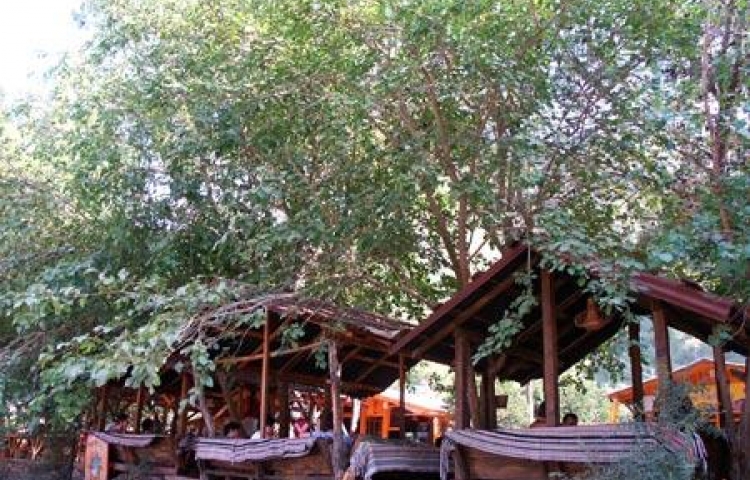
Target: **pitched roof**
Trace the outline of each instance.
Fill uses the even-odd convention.
[[[454,357],[453,333],[459,325],[468,333],[470,340],[475,346],[483,342],[490,326],[500,320],[511,304],[522,292],[522,287],[515,282],[516,274],[531,270],[539,273],[541,254],[518,242],[504,250],[501,259],[434,311],[424,322],[400,339],[391,350],[392,354],[398,352],[450,365]],[[744,339],[730,341],[727,348],[745,355],[750,345],[750,328],[736,317],[739,310],[731,300],[700,291],[686,283],[640,272],[632,277],[631,286],[637,301],[634,307],[637,313],[648,313],[653,301],[661,301],[668,313],[670,325],[705,341],[711,334],[714,326],[725,324],[744,329],[747,334]],[[589,331],[576,327],[574,318],[586,309],[587,301],[591,294],[585,291],[576,278],[565,272],[555,272],[554,276],[560,369],[564,371],[611,338],[621,328],[622,318],[612,318],[601,330]],[[496,364],[499,368],[499,378],[524,382],[542,376],[542,360],[541,309],[537,306],[524,318],[521,331],[515,335],[509,347],[503,350],[503,360]],[[540,294],[540,282],[537,274],[533,287],[535,296]]]

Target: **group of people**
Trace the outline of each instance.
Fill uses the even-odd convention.
[[[245,426],[244,424],[257,424],[257,422],[243,422],[231,421],[225,424],[223,430],[224,436],[228,438],[243,438],[248,437],[253,439],[264,438],[279,438],[279,433],[277,428],[278,424],[276,420],[273,416],[269,415],[266,419],[265,430],[262,435],[260,429]],[[291,423],[291,430],[294,438],[303,438],[313,436],[312,426],[305,415],[300,413]],[[321,425],[318,433],[326,431],[325,419],[321,418]]]
[[[534,428],[543,427],[547,425],[546,418],[546,405],[543,400],[537,407],[535,414],[535,418],[529,427]],[[562,426],[577,426],[579,421],[578,417],[575,413],[569,412],[563,416],[562,422]]]
[[[105,427],[105,433],[127,433],[129,430],[129,414],[122,412],[115,415],[111,423]],[[160,424],[158,421],[151,418],[146,418],[141,423],[140,433],[145,434],[152,434],[159,433],[161,429]]]

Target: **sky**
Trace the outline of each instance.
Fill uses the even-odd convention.
[[[84,37],[82,32],[77,26],[73,18],[73,13],[80,5],[83,0],[0,0],[0,88],[7,97],[16,97],[28,92],[37,92],[43,85],[41,74],[58,59],[63,52],[74,48],[81,43]]]

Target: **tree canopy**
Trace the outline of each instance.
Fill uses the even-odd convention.
[[[470,281],[509,240],[524,239],[550,255],[565,253],[564,268],[579,271],[596,258],[603,276],[590,286],[612,308],[625,308],[626,295],[615,280],[634,269],[655,269],[696,280],[711,290],[746,302],[750,289],[750,206],[747,2],[639,0],[509,1],[409,0],[303,1],[90,0],[83,4],[80,19],[94,33],[90,41],[51,72],[54,88],[49,95],[16,105],[0,120],[0,230],[1,399],[62,421],[87,408],[87,388],[131,372],[131,382],[152,386],[182,324],[203,307],[236,297],[243,291],[299,290],[396,316],[420,319],[425,309]]]

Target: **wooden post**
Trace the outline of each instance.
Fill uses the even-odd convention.
[[[193,374],[193,381],[198,393],[198,406],[201,412],[208,437],[215,437],[215,430],[213,418],[213,415],[210,411],[205,396],[204,386],[202,385],[197,377],[197,373],[194,367],[192,370]]]
[[[672,378],[671,374],[672,370],[670,349],[668,331],[668,325],[665,312],[660,302],[654,300],[652,308],[653,312],[654,334],[656,361],[656,365],[658,384],[658,390],[660,395],[664,393],[666,388],[671,384]]]
[[[719,418],[720,426],[724,429],[734,429],[734,420],[732,406],[730,386],[726,370],[725,355],[722,346],[713,345],[713,352],[715,367],[715,376],[719,410]]]
[[[400,432],[399,435],[401,439],[405,439],[406,427],[406,414],[405,393],[406,377],[405,360],[403,354],[399,354],[399,428]]]
[[[544,394],[546,406],[546,426],[555,426],[559,425],[559,386],[558,382],[559,366],[557,338],[557,323],[555,309],[554,277],[549,270],[541,270],[541,296],[544,362],[543,367]]]
[[[289,438],[290,434],[290,423],[291,421],[289,395],[289,384],[285,382],[278,382],[278,388],[277,386],[280,409],[280,423],[279,438]]]
[[[188,405],[187,400],[189,388],[189,378],[186,372],[183,372],[181,376],[181,387],[180,396],[176,403],[176,412],[179,412],[179,421],[177,425],[177,436],[179,437],[183,436],[187,433]],[[180,409],[180,405],[184,400],[184,408]]]
[[[137,393],[136,404],[136,409],[134,423],[134,432],[137,434],[141,433],[141,427],[142,413],[144,401],[145,393],[145,389],[143,386],[139,386]]]
[[[107,413],[106,408],[108,392],[108,385],[106,384],[99,389],[99,401],[97,407],[97,420],[96,429],[100,431],[104,431],[106,427],[106,421]]]
[[[641,352],[640,345],[640,324],[636,322],[632,321],[628,323],[629,347],[628,351],[630,360],[632,389],[633,395],[634,419],[637,421],[645,421],[645,416],[643,399],[644,395]]]
[[[454,367],[455,376],[454,387],[455,404],[454,421],[454,425],[457,430],[468,428],[467,415],[468,417],[468,407],[466,399],[468,385],[466,375],[467,370],[466,366],[469,358],[469,347],[468,340],[463,330],[459,328],[454,331],[455,350]]]
[[[493,429],[497,427],[497,412],[495,386],[495,373],[488,366],[482,374],[482,394],[483,416],[481,428],[486,429]]]
[[[341,369],[338,358],[337,346],[333,341],[328,344],[330,391],[332,399],[333,427],[333,456],[332,461],[335,480],[341,480],[344,474],[343,461],[343,454],[344,450],[342,426],[343,418],[343,408],[341,400]]]
[[[264,326],[262,352],[263,353],[262,364],[260,393],[261,395],[260,416],[259,421],[261,438],[266,438],[266,428],[267,424],[266,420],[268,413],[268,380],[270,361],[270,325],[272,318],[271,310],[267,310]]]
[[[467,358],[466,364],[467,393],[468,393],[469,411],[472,428],[481,428],[481,414],[479,404],[478,392],[475,372],[472,366],[469,358]]]

